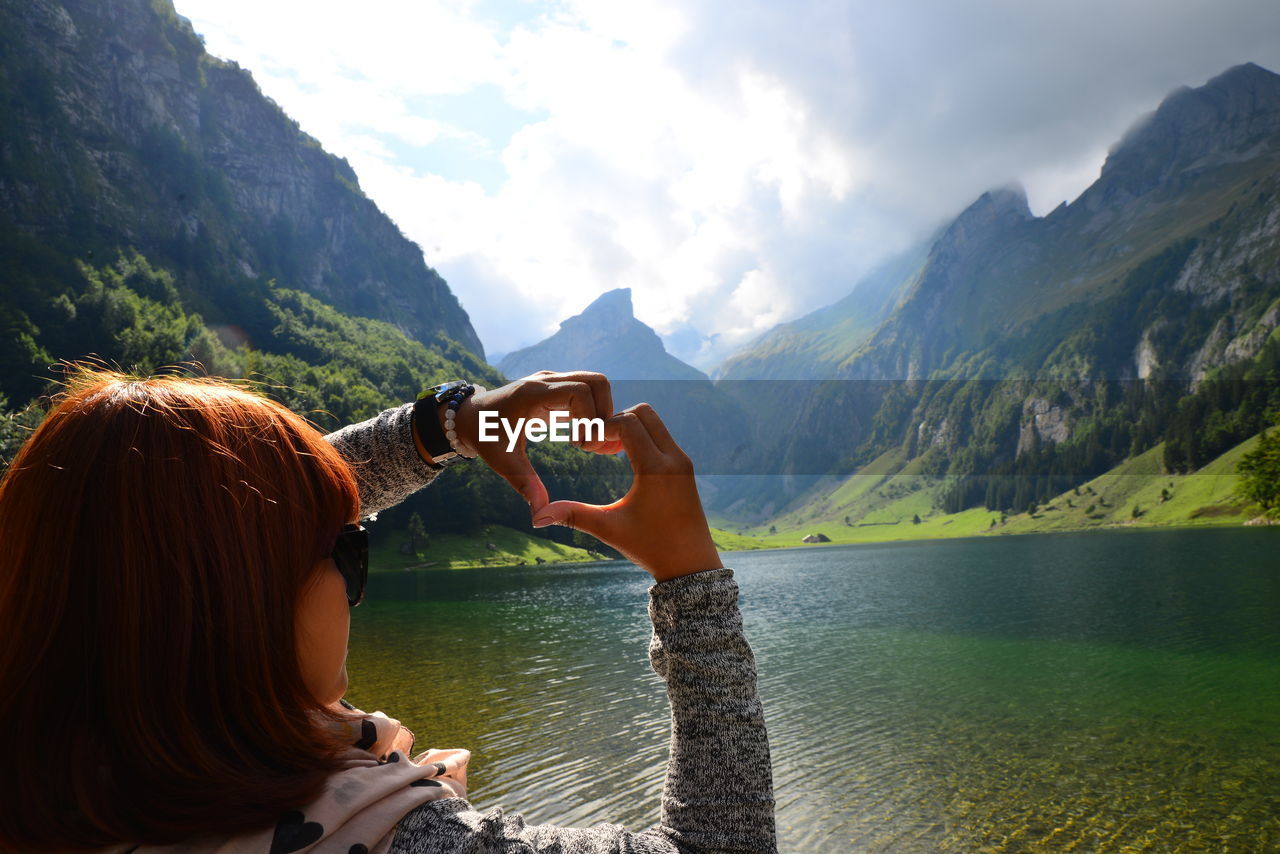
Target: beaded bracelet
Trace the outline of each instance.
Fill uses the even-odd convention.
[[[459,455],[469,460],[478,457],[478,451],[467,446],[459,440],[456,430],[456,413],[463,400],[475,393],[486,391],[485,387],[477,384],[468,384],[461,387],[447,391],[439,401],[446,403],[445,422],[445,435],[452,449]]]

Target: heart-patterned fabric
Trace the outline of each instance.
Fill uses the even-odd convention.
[[[322,795],[308,805],[282,816],[274,828],[246,835],[227,837],[207,835],[170,846],[114,846],[102,850],[102,854],[292,854],[297,851],[318,854],[384,854],[389,851],[397,822],[415,807],[436,799],[466,796],[466,772],[470,754],[466,749],[429,749],[410,758],[414,740],[413,732],[381,712],[366,714],[342,701],[333,709],[344,716],[339,726],[352,747],[339,755],[340,769],[331,776]]]

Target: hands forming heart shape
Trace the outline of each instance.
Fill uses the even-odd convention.
[[[613,546],[659,581],[722,566],[697,493],[693,465],[649,403],[640,403],[614,414],[609,379],[601,373],[541,371],[501,387],[477,393],[466,399],[456,413],[458,434],[529,503],[535,528],[555,523],[583,531]],[[602,418],[605,428],[604,439],[577,443],[585,451],[609,455],[625,451],[633,471],[633,484],[623,497],[605,506],[566,500],[550,501],[546,488],[526,455],[526,438],[521,434],[510,452],[506,442],[477,442],[479,411],[496,411],[499,417],[513,423],[519,418],[549,418],[551,411],[569,412],[569,418]]]

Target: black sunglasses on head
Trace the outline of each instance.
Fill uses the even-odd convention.
[[[347,524],[338,535],[331,556],[344,579],[349,606],[354,607],[360,604],[364,595],[368,573],[368,541],[367,530],[358,524]]]

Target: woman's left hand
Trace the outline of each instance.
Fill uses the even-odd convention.
[[[608,418],[613,415],[613,403],[609,380],[604,374],[586,371],[556,372],[544,370],[514,381],[499,388],[477,392],[463,400],[455,416],[456,429],[460,442],[475,452],[525,498],[534,515],[549,502],[547,490],[526,456],[526,440],[522,428],[514,446],[508,451],[509,438],[502,426],[489,432],[497,434],[498,441],[478,441],[479,412],[495,412],[499,421],[514,428],[520,419],[538,418],[547,421],[552,411],[567,412],[569,418]],[[600,441],[591,440],[573,443],[584,450],[604,454],[615,454],[622,448],[618,440]]]

